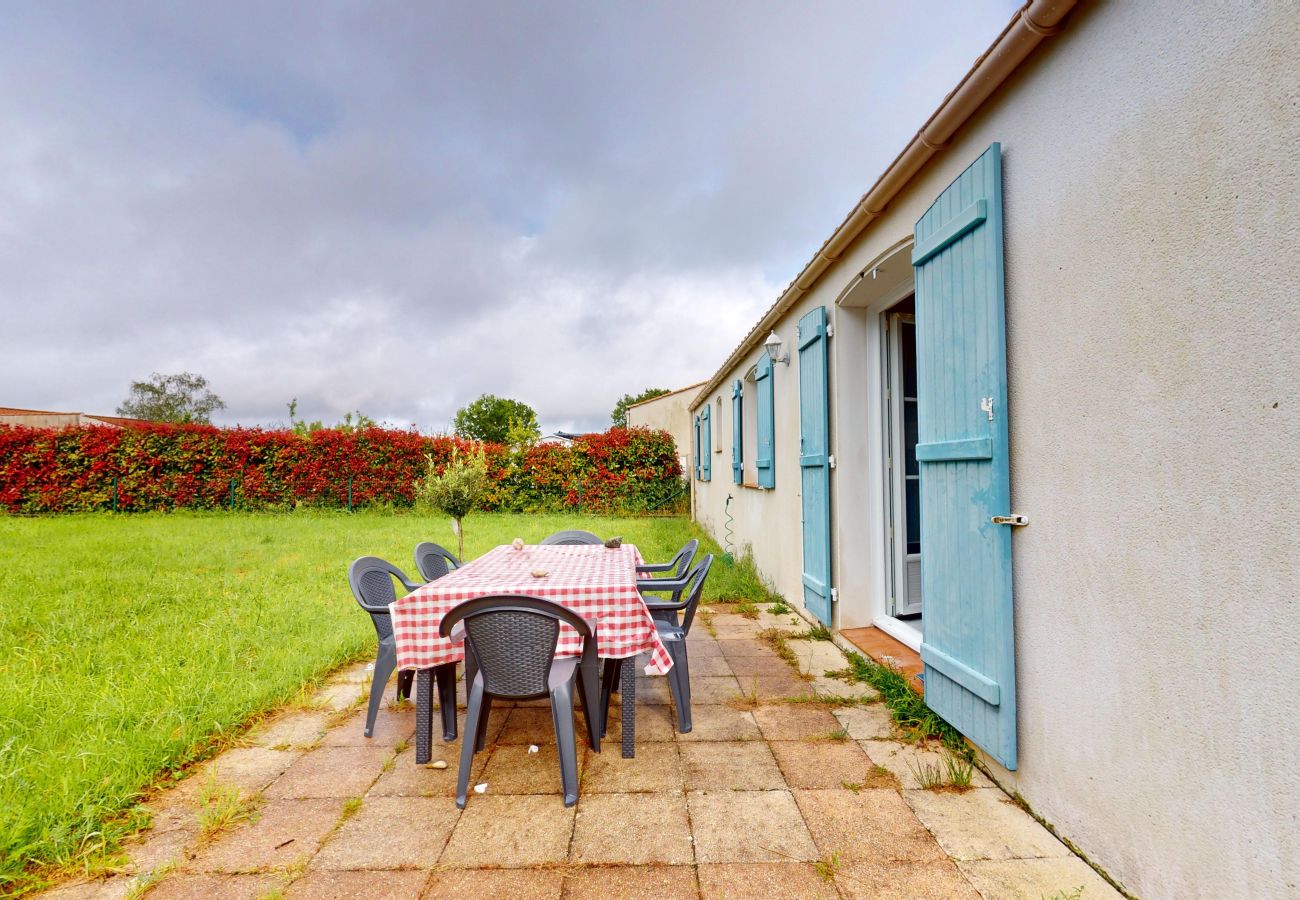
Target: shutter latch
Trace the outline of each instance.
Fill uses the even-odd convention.
[[[1019,514],[1013,514],[1005,516],[993,516],[991,520],[993,524],[1023,527],[1029,525],[1029,519],[1027,515]]]

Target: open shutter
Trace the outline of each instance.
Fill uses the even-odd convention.
[[[771,358],[765,352],[759,359],[755,371],[757,444],[755,457],[758,483],[760,487],[773,488],[775,484],[774,471],[774,445],[773,424],[774,420],[773,365]]]
[[[820,306],[807,313],[798,323],[798,338],[800,410],[800,454],[804,606],[826,625],[831,623],[831,552],[828,369],[826,309]]]
[[[713,444],[711,431],[710,406],[706,405],[701,414],[701,446],[702,472],[701,479],[706,482],[711,481],[711,460],[713,448]]]
[[[734,484],[741,484],[743,480],[743,384],[738,378],[733,382],[732,399],[732,457],[733,479]]]
[[[919,438],[915,453],[921,465],[921,530],[924,637],[921,647],[927,705],[1010,770],[1017,768],[1010,527],[990,520],[1010,514],[1009,487],[1002,200],[1000,145],[995,143],[942,193],[916,225],[912,260],[915,268]]]
[[[701,420],[699,415],[695,415],[693,423],[694,429],[694,443],[695,459],[694,463],[695,477],[698,480],[702,480],[702,464],[701,441]]]

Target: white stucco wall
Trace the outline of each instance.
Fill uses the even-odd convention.
[[[1292,4],[1098,3],[1076,11],[1064,33],[1029,62],[915,179],[776,329],[789,341],[798,315],[834,299],[863,267],[905,236],[936,195],[992,141],[1003,142],[1013,508],[1033,521],[1013,536],[1020,769],[998,777],[1130,890],[1144,897],[1274,897],[1300,892],[1300,770],[1289,757],[1300,736],[1300,406],[1300,227],[1300,36]],[[835,548],[840,621],[853,625],[876,604],[872,554],[863,550],[874,480],[862,427],[869,420],[871,347],[862,312],[840,308],[832,344]],[[777,368],[777,490],[764,494],[730,485],[729,459],[697,493],[698,517],[720,538],[722,498],[733,492],[737,541],[753,544],[761,570],[793,601],[801,596],[795,369]]]

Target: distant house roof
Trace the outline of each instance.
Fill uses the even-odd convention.
[[[704,380],[681,388],[672,390],[662,394],[628,405],[628,409],[661,399],[668,396],[698,388],[706,382]]]
[[[557,444],[568,445],[581,436],[580,434],[557,431],[550,434],[545,435],[538,439],[538,443],[545,444]]]
[[[117,427],[127,427],[158,424],[147,420],[134,418],[74,412],[65,412],[19,408],[0,407],[0,424],[19,424],[34,427],[54,427],[70,425],[102,424]]]

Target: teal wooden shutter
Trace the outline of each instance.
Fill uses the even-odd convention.
[[[739,378],[733,382],[732,399],[732,416],[733,420],[732,449],[733,482],[740,485],[743,480],[743,386]]]
[[[760,487],[771,488],[775,487],[774,466],[774,419],[773,364],[771,359],[765,352],[757,363],[755,376],[756,388],[756,406],[757,444],[755,457],[758,483]]]
[[[1009,487],[1002,200],[1000,145],[995,143],[944,191],[916,225],[912,260],[915,268],[919,438],[915,453],[921,465],[921,533],[924,636],[921,648],[927,705],[1010,770],[1016,768],[1016,720],[1010,527],[991,522],[992,517],[1009,515]]]
[[[706,405],[701,414],[702,480],[706,482],[711,481],[711,461],[713,444],[711,430],[710,405]]]
[[[798,322],[798,335],[800,410],[800,460],[802,517],[804,606],[826,625],[831,623],[831,552],[828,373],[826,313],[824,307],[816,307]]]
[[[695,415],[694,421],[695,476],[697,480],[702,480],[702,468],[701,437],[701,419],[699,415]]]

